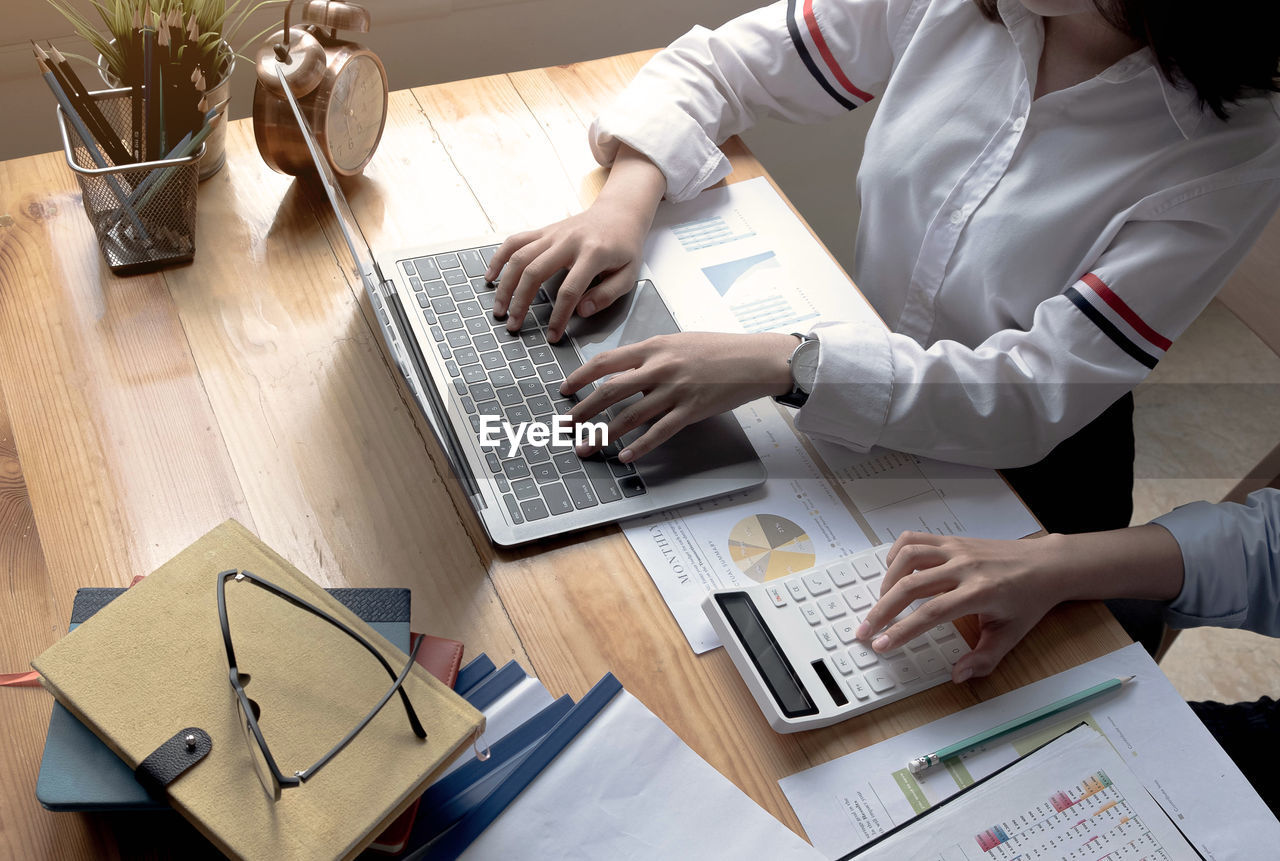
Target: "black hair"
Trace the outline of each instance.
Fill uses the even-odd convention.
[[[1185,81],[1193,87],[1203,105],[1225,120],[1228,114],[1227,106],[1249,96],[1280,91],[1280,3],[1275,0],[1236,0],[1212,4],[1197,0],[1092,0],[1097,10],[1112,26],[1150,48],[1164,77],[1175,85]],[[973,0],[983,15],[991,20],[1000,21],[996,0]]]

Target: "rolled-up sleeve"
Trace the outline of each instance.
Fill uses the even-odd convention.
[[[793,0],[754,10],[714,30],[696,27],[651,59],[617,99],[596,118],[588,134],[594,155],[602,165],[611,165],[621,142],[642,153],[661,169],[667,180],[667,199],[674,201],[686,200],[728,175],[731,166],[718,147],[724,140],[752,126],[761,116],[772,116],[795,122],[816,122],[842,114],[881,93],[906,38],[928,4],[927,0]]]
[[[1212,626],[1242,628],[1271,636],[1280,636],[1280,490],[1264,489],[1251,494],[1244,504],[1197,502],[1182,506],[1152,521],[1168,530],[1178,542],[1184,562],[1184,583],[1181,592],[1166,610],[1166,622],[1172,627]]]

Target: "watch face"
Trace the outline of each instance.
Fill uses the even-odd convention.
[[[797,385],[806,393],[812,393],[817,372],[819,357],[819,344],[817,340],[811,339],[806,341],[796,349],[792,362],[792,375]]]
[[[370,56],[361,54],[355,57],[342,68],[338,75],[328,104],[326,122],[326,141],[334,165],[341,171],[355,171],[367,160],[378,143],[384,119],[385,94],[382,74],[377,64]]]

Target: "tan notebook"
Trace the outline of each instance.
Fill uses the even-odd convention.
[[[398,674],[408,658],[237,522],[227,520],[32,661],[50,692],[133,768],[186,726],[203,728],[213,740],[209,754],[168,786],[169,801],[226,854],[255,859],[340,858],[354,856],[417,797],[448,761],[483,730],[484,716],[416,664],[403,685],[428,735],[425,741],[414,736],[399,697],[392,697],[367,727],[312,778],[274,798],[261,778],[231,686],[217,609],[217,572],[231,568],[245,569],[329,612],[371,642]],[[260,726],[283,773],[309,767],[356,725],[389,688],[393,679],[366,650],[330,624],[246,582],[226,586],[229,624],[239,670],[252,676],[245,690],[261,707]]]

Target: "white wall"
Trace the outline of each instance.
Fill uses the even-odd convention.
[[[373,17],[373,32],[355,38],[380,53],[393,89],[583,60],[661,46],[696,24],[714,26],[758,4],[748,0],[455,0],[369,0],[364,4]],[[847,266],[850,262],[856,213],[854,177],[870,112],[864,108],[833,124],[800,130],[769,121],[744,137],[817,232]],[[7,159],[60,148],[52,99],[37,75],[27,39],[51,40],[65,52],[90,53],[71,28],[44,0],[0,0],[5,27],[0,41],[0,158]],[[233,84],[232,117],[244,117],[250,112],[253,81],[251,63],[241,59]],[[244,30],[249,35],[269,25],[280,11],[263,9]],[[246,46],[241,52],[251,57],[255,48]],[[78,6],[88,9],[88,0],[75,0]],[[94,73],[81,68],[86,81]]]

